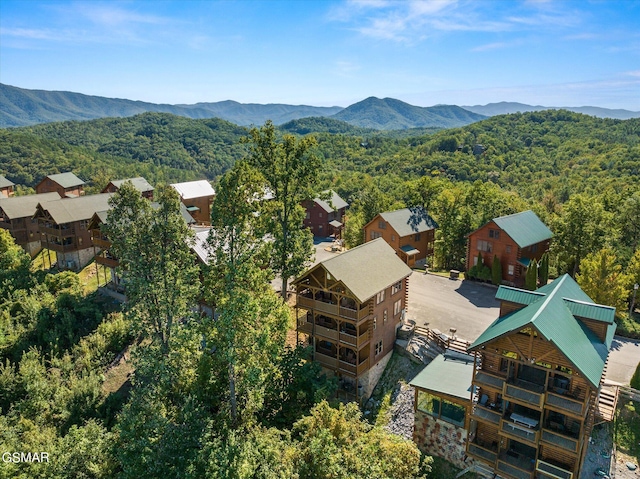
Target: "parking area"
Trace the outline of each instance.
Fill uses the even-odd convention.
[[[458,280],[451,280],[445,277],[414,271],[409,280],[409,293],[408,318],[415,320],[417,325],[439,330],[448,334],[451,328],[456,328],[458,337],[473,342],[499,315],[499,302],[494,298],[497,288],[487,285]]]

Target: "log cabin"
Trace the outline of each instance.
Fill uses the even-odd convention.
[[[215,195],[215,191],[211,185],[207,180],[201,180],[174,184],[169,185],[174,188],[178,193],[182,202],[186,207],[189,213],[198,224],[205,225],[210,225],[211,221],[211,208]]]
[[[295,280],[298,341],[312,345],[313,360],[339,379],[339,394],[349,399],[362,399],[370,395],[391,356],[396,338],[396,332],[406,311],[409,275],[413,272],[396,255],[394,251],[382,238],[364,244],[321,262]]]
[[[154,187],[150,185],[146,179],[142,177],[135,177],[137,178],[132,178],[120,180],[113,180],[108,183],[102,191],[102,193],[114,193],[126,182],[130,182],[134,187],[143,197],[152,201],[153,199],[153,195]]]
[[[15,184],[2,175],[0,175],[0,198],[8,198],[14,195],[14,190]]]
[[[467,271],[477,264],[479,252],[482,256],[483,264],[491,268],[495,255],[499,258],[502,269],[502,279],[505,284],[516,286],[523,286],[526,270],[533,259],[539,261],[543,254],[549,250],[552,233],[533,211],[528,210],[520,213],[495,218],[468,235],[466,262]]]
[[[85,182],[77,177],[76,175],[70,172],[66,172],[64,173],[49,175],[42,180],[36,186],[36,193],[57,192],[61,198],[72,198],[84,195],[84,187]]]
[[[61,196],[56,192],[38,194],[21,196],[14,196],[6,198],[0,196],[0,227],[9,231],[17,244],[33,257],[42,249],[40,232],[38,222],[34,217],[38,203],[46,204],[50,200],[59,200]]]
[[[364,227],[365,237],[365,243],[381,237],[394,249],[398,257],[410,267],[414,267],[416,263],[420,263],[433,254],[434,238],[438,225],[422,207],[412,207],[378,214]]]
[[[594,303],[569,275],[564,275],[534,292],[501,285],[495,297],[501,301],[500,315],[468,349],[477,357],[472,381],[475,388],[471,398],[472,405],[466,428],[469,434],[467,454],[488,467],[501,477],[518,479],[549,478],[573,479],[579,477],[595,417],[598,394],[604,378],[604,371],[616,326],[614,320],[615,308]]]
[[[341,238],[342,234],[345,213],[348,203],[332,190],[323,192],[323,196],[327,195],[327,199],[316,198],[302,203],[306,213],[304,221],[304,226],[309,227],[315,237],[328,237]]]

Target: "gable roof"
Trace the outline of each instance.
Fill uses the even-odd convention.
[[[475,365],[473,356],[460,355],[454,356],[446,353],[437,356],[426,366],[422,370],[410,383],[411,386],[467,400],[471,398],[471,389],[472,385],[473,371]]]
[[[35,214],[38,203],[45,203],[52,200],[60,200],[60,195],[56,192],[45,193],[21,196],[15,196],[8,198],[0,197],[0,208],[9,219],[13,219],[31,217]]]
[[[8,188],[16,185],[12,182],[2,175],[0,175],[0,188]]]
[[[182,199],[190,199],[202,197],[213,196],[215,195],[215,191],[211,185],[207,180],[200,180],[173,184],[169,185],[174,188],[179,194]]]
[[[386,243],[383,238],[377,238],[319,263],[313,268],[294,281],[299,281],[316,268],[322,267],[336,280],[342,282],[346,288],[350,290],[359,302],[363,303],[381,291],[410,275],[412,271],[396,254],[393,248]]]
[[[475,349],[502,336],[519,331],[526,327],[533,327],[547,340],[553,343],[557,348],[585,377],[594,387],[598,387],[616,326],[614,320],[615,308],[596,304],[585,294],[571,277],[566,274],[534,292],[542,294],[538,297],[522,295],[528,304],[524,308],[496,319],[469,348]],[[580,316],[598,320],[607,324],[607,333],[604,343],[577,317],[576,312],[581,312]],[[496,296],[505,296],[501,285]]]
[[[132,183],[136,190],[142,193],[154,190],[154,187],[149,184],[147,180],[143,177],[132,178],[119,180],[113,180],[109,182],[117,188],[120,188],[124,183],[128,181]],[[103,191],[104,192],[108,188],[108,184]]]
[[[326,200],[322,200],[316,197],[313,201],[317,204],[325,211],[328,213],[347,207],[348,203],[342,199],[339,195],[332,190],[328,190],[323,192],[323,194],[329,194],[330,198]]]
[[[538,217],[533,211],[529,210],[522,212],[496,218],[492,220],[496,225],[513,239],[520,248],[523,248],[551,238],[553,234],[549,229]]]
[[[45,203],[41,203],[37,206],[44,212],[46,211],[58,225],[83,220],[90,220],[96,212],[100,212],[108,210],[111,208],[108,202],[114,193],[102,193],[99,194],[53,200]]]
[[[438,225],[423,208],[424,207],[414,207],[406,208],[393,211],[380,213],[380,216],[402,237],[427,231],[433,229],[438,228]]]
[[[73,172],[68,172],[62,173],[49,175],[44,179],[48,178],[55,182],[64,188],[70,188],[83,185],[86,183],[77,177]]]

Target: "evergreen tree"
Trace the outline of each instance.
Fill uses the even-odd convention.
[[[494,255],[494,257],[492,267],[492,283],[495,285],[500,285],[502,281],[502,268],[500,260],[497,256],[498,255]]]
[[[537,289],[537,285],[538,269],[536,260],[535,259],[530,262],[526,272],[525,279],[525,288],[529,290],[534,291]]]
[[[549,255],[547,251],[542,255],[538,270],[539,281],[542,286],[547,285],[549,278]]]

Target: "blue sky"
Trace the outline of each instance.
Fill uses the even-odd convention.
[[[439,104],[473,105],[499,101],[512,101],[549,106],[595,106],[640,110],[640,2],[634,0],[570,1],[449,0],[417,1],[356,0],[348,1],[232,1],[74,1],[0,0],[0,82],[24,88],[73,91],[88,94],[161,103],[191,103],[232,99],[241,102],[348,106],[369,96],[392,97],[420,106]]]

